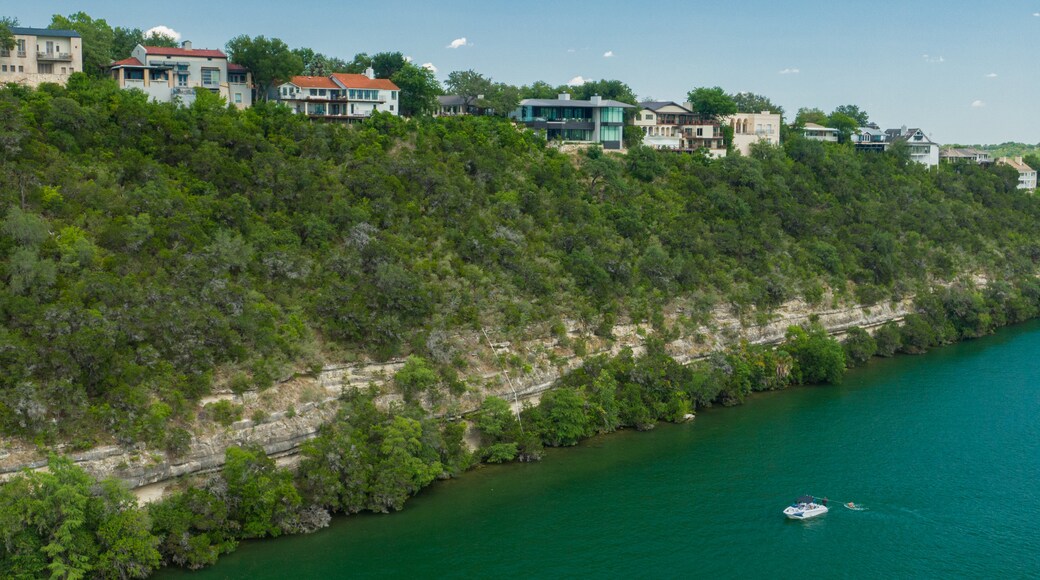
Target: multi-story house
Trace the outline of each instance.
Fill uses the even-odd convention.
[[[929,167],[936,167],[939,162],[939,144],[935,143],[919,128],[909,128],[904,126],[899,129],[889,129],[885,132],[890,143],[901,141],[907,144],[911,160]]]
[[[855,133],[850,136],[850,141],[858,151],[884,152],[892,144],[887,133],[875,124],[871,124],[858,128]]]
[[[391,80],[375,78],[373,68],[368,68],[364,74],[335,73],[327,77],[295,76],[289,81],[278,86],[277,99],[295,112],[309,117],[333,120],[350,121],[362,120],[371,116],[376,112],[384,112],[399,115],[399,98],[400,90]]]
[[[751,143],[764,142],[775,146],[780,144],[780,131],[781,117],[779,113],[773,113],[769,111],[764,111],[757,113],[738,113],[725,118],[724,122],[733,128],[733,148],[746,156],[750,154]]]
[[[220,50],[206,49],[193,49],[190,42],[184,41],[181,47],[136,46],[129,58],[112,63],[109,68],[112,77],[122,89],[140,89],[157,102],[178,102],[189,104],[195,99],[195,89],[204,89],[216,93],[240,109],[252,105],[252,75],[242,66],[228,62],[227,56]]]
[[[1036,190],[1038,183],[1037,171],[1025,163],[1022,157],[1000,157],[997,162],[1002,165],[1006,165],[1011,167],[1018,171],[1019,175],[1019,179],[1018,188],[1026,190]]]
[[[940,150],[939,155],[940,162],[953,163],[973,163],[981,165],[990,164],[993,160],[989,152],[974,148],[945,148]]]
[[[838,142],[839,130],[834,128],[825,127],[815,123],[805,123],[802,129],[802,133],[805,138],[819,141],[830,142]]]
[[[660,102],[648,101],[639,104],[640,108],[632,123],[643,131],[643,145],[659,149],[682,151],[706,150],[712,157],[723,157],[726,153],[720,122],[702,120],[701,116],[688,107],[672,102]]]
[[[434,116],[484,115],[488,113],[488,109],[476,106],[473,102],[482,100],[484,95],[478,95],[476,99],[467,105],[465,97],[456,95],[442,95],[437,97],[438,105],[438,110]]]
[[[33,28],[10,27],[15,45],[11,50],[0,49],[0,84],[15,83],[31,86],[36,86],[45,82],[65,84],[72,73],[82,71],[82,39],[78,32],[70,30],[57,30]]]
[[[595,96],[588,100],[572,100],[569,94],[563,93],[556,99],[524,99],[509,117],[537,131],[543,131],[547,139],[583,143],[599,143],[606,149],[621,149],[623,144],[624,110],[633,106],[628,104]]]

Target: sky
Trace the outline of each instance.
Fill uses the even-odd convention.
[[[418,64],[431,64],[442,81],[450,71],[473,69],[499,82],[521,85],[540,80],[556,85],[584,79],[620,79],[641,98],[682,102],[692,88],[719,85],[728,92],[749,91],[769,97],[792,117],[800,107],[816,107],[828,112],[843,104],[856,104],[883,128],[919,127],[938,143],[986,144],[1010,141],[1040,144],[1040,0],[885,0],[863,1],[758,0],[552,1],[502,2],[398,0],[371,4],[325,0],[225,2],[180,0],[174,4],[120,0],[36,1],[0,5],[0,15],[17,16],[22,26],[48,26],[52,15],[83,11],[114,26],[137,28],[168,27],[198,48],[222,48],[229,39],[240,34],[281,38],[291,47],[306,47],[348,60],[360,52],[400,51]]]

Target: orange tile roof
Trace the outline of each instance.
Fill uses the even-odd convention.
[[[245,71],[248,69],[242,65],[235,63],[228,63],[228,70],[231,71]]]
[[[301,88],[324,88],[339,89],[339,86],[334,83],[329,77],[303,76],[294,76],[289,82]]]
[[[133,57],[113,62],[110,66],[112,67],[121,66],[144,66],[139,60]]]
[[[356,89],[371,89],[394,90],[400,90],[393,82],[388,79],[371,79],[363,74],[334,73],[332,76],[346,87]]]
[[[226,56],[221,50],[207,49],[190,49],[171,47],[144,46],[145,52],[150,55],[165,56],[197,57],[226,58]]]

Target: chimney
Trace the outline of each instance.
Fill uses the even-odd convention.
[[[597,95],[595,95],[590,98],[590,102],[595,105],[599,105],[602,101],[601,96]]]
[[[192,49],[192,44],[190,40],[186,40],[181,43],[181,48],[186,49]]]
[[[558,100],[562,100],[569,101],[571,96],[569,93],[562,93],[558,95]]]
[[[366,69],[364,75],[370,79],[375,79],[374,69],[371,66]]]

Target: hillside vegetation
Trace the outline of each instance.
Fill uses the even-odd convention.
[[[621,318],[661,323],[664,306],[679,305],[692,328],[720,303],[752,316],[797,296],[817,304],[827,296],[870,303],[906,295],[967,272],[1006,282],[1006,299],[1035,294],[1040,201],[1016,190],[1016,174],[1004,167],[925,170],[898,151],[874,156],[795,137],[781,148],[757,147],[751,156],[715,160],[637,148],[622,156],[596,150],[568,156],[507,122],[485,118],[415,119],[377,116],[356,127],[311,123],[273,104],[236,112],[204,91],[190,108],[149,103],[144,95],[78,75],[66,87],[0,89],[0,320],[0,433],[47,443],[67,438],[80,448],[105,440],[144,441],[176,452],[186,446],[198,399],[220,382],[238,390],[263,389],[292,372],[312,372],[329,356],[386,358],[414,352],[441,370],[454,367],[459,355],[437,339],[453,329],[492,327],[513,337],[571,319],[605,332]]]

